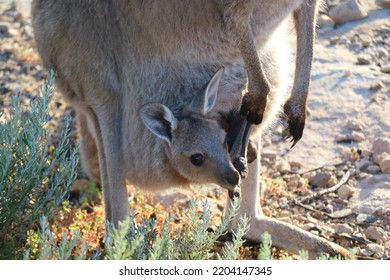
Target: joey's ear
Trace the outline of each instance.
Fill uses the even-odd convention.
[[[159,103],[150,103],[141,107],[139,113],[142,120],[147,128],[154,134],[158,137],[163,139],[170,143],[172,139],[172,133],[177,127],[178,122],[169,108]]]
[[[224,68],[222,67],[217,71],[208,83],[195,97],[192,101],[189,107],[189,110],[204,115],[210,112],[214,106],[216,102],[219,85],[224,72]]]

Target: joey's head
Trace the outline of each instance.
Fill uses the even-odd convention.
[[[240,178],[239,174],[233,166],[228,151],[226,141],[226,132],[219,124],[217,119],[211,117],[209,113],[213,108],[215,104],[219,85],[224,69],[220,69],[203,89],[196,95],[188,106],[184,108],[181,118],[176,118],[169,108],[159,103],[150,103],[143,106],[140,110],[140,115],[146,127],[156,136],[165,142],[166,151],[173,165],[181,176],[194,183],[214,183],[231,190],[239,184]]]

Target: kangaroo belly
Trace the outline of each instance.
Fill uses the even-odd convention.
[[[128,176],[132,183],[151,186],[162,182],[161,178],[165,177],[164,185],[169,185],[169,180],[175,184],[187,184],[171,169],[166,169],[167,163],[161,144],[150,140],[151,135],[146,131],[139,118],[138,111],[143,104],[150,102],[158,102],[164,104],[173,110],[189,101],[197,91],[205,85],[220,67],[241,69],[223,79],[221,87],[225,90],[219,94],[218,104],[228,104],[228,106],[217,106],[221,111],[225,110],[240,109],[241,92],[236,90],[244,88],[246,75],[244,64],[236,43],[226,32],[221,14],[215,1],[205,0],[187,0],[167,1],[153,0],[131,1],[98,1],[94,0],[74,1],[35,0],[33,8],[34,23],[37,46],[46,67],[57,70],[57,81],[66,97],[78,108],[85,106],[96,108],[103,106],[107,101],[118,100],[123,120],[121,149],[126,153],[126,165],[129,172]],[[272,123],[279,109],[289,85],[288,80],[289,51],[286,43],[283,25],[286,17],[301,1],[258,1],[251,21],[252,29],[259,47],[259,55],[272,86],[262,126]],[[277,8],[284,5],[285,13],[279,15]],[[145,175],[145,170],[155,170],[155,174]],[[157,161],[150,157],[157,154]]]

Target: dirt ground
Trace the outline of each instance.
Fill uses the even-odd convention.
[[[349,248],[358,248],[359,259],[389,259],[390,254],[390,10],[385,1],[359,1],[364,12],[361,18],[337,24],[328,15],[340,6],[340,1],[328,1],[330,8],[324,8],[320,17],[315,51],[310,94],[308,101],[308,116],[303,137],[292,150],[284,137],[284,128],[282,123],[273,129],[264,139],[262,162],[264,176],[268,186],[263,201],[263,210],[268,215],[294,224]],[[36,95],[47,72],[42,67],[34,45],[28,1],[18,1],[16,6],[10,8],[10,1],[0,0],[0,108],[5,119],[10,108],[10,95],[20,90],[22,102],[28,103],[29,97]],[[207,197],[214,213],[220,216],[224,203],[224,193],[219,187],[205,186],[187,190],[171,190],[163,194],[155,195],[154,201],[158,201],[165,207],[171,207],[174,201],[180,207],[185,207],[194,192],[202,197]],[[62,116],[73,112],[56,92],[50,108],[53,117],[49,125],[54,129],[61,123]],[[85,178],[80,175],[77,184],[85,183]]]

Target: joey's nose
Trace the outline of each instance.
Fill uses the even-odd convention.
[[[228,175],[227,173],[225,179],[228,184],[234,186],[238,185],[240,181],[240,176],[238,172],[234,171],[231,172],[230,171]]]

